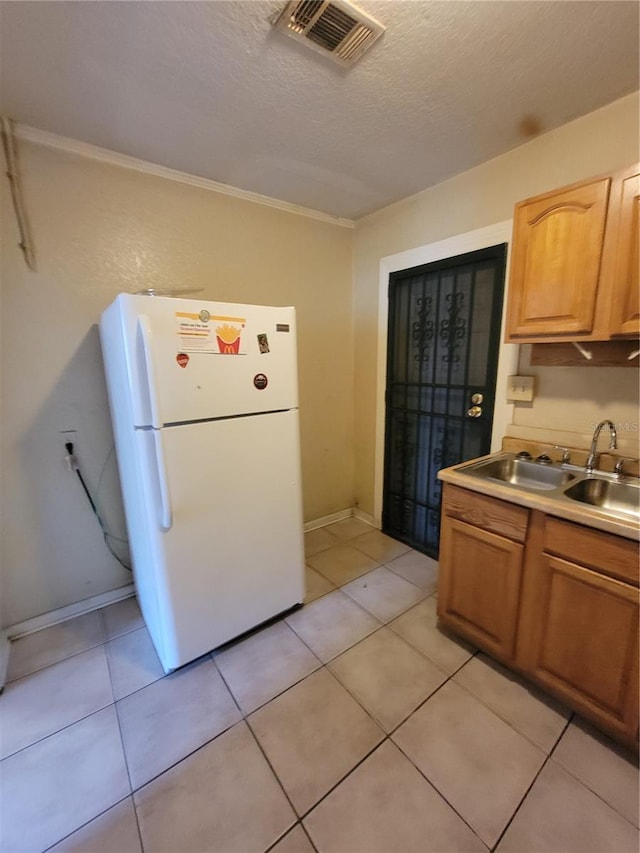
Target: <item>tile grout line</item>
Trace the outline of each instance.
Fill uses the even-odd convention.
[[[385,567],[404,580],[409,583],[413,583],[397,573],[385,563],[381,563],[376,566],[349,580],[331,590],[322,594],[312,601],[318,600],[339,588],[349,599],[367,613],[372,613],[370,614],[382,623],[369,634],[359,639],[342,651],[325,662],[321,660],[311,647],[298,635],[293,627],[286,622],[286,617],[279,617],[301,642],[314,656],[319,661],[320,665],[318,668],[303,676],[292,684],[247,714],[243,712],[233,692],[230,688],[217,665],[212,653],[209,656],[214,665],[239,712],[241,716],[241,720],[245,722],[254,739],[276,779],[286,798],[293,810],[294,815],[298,814],[285,790],[281,781],[263,750],[258,739],[249,722],[248,717],[298,685],[311,675],[325,668],[334,679],[362,709],[373,721],[383,734],[383,738],[333,786],[315,803],[290,826],[267,850],[271,850],[284,838],[288,835],[299,825],[314,848],[316,849],[302,821],[314,810],[343,782],[365,761],[388,740],[400,751],[434,790],[460,818],[478,838],[477,833],[446,799],[429,779],[400,748],[392,739],[392,735],[415,713],[429,701],[447,683],[453,680],[455,676],[466,666],[469,661],[478,656],[478,649],[465,661],[449,675],[444,670],[440,670],[447,676],[444,681],[417,706],[397,725],[388,733],[385,732],[375,718],[361,704],[357,697],[338,679],[329,667],[332,662],[359,644],[365,641],[376,633],[382,628],[389,627],[393,634],[396,636],[410,648],[417,652],[430,663],[440,669],[439,665],[419,649],[414,646],[391,626],[391,622],[418,606],[429,598],[434,596],[434,591],[424,596],[421,600],[410,605],[404,610],[386,622],[382,621],[374,614],[343,590],[342,587],[354,580],[361,578],[381,567]],[[462,685],[453,682],[480,703],[504,723],[508,725],[516,732],[523,737],[530,743],[542,752],[545,756],[544,760],[534,778],[521,799],[491,850],[495,850],[501,842],[505,834],[525,801],[543,769],[551,758],[570,724],[575,719],[575,714],[571,714],[551,749],[548,754],[537,744],[532,741],[507,720],[503,719],[501,715],[483,702],[482,700]],[[131,798],[134,809],[140,842],[143,850],[141,833],[138,818],[137,810],[135,806],[134,791],[129,772],[128,764],[126,760],[126,754],[124,751],[124,744],[117,705],[120,700],[114,700],[113,704],[116,706],[116,713],[123,752],[125,759],[125,764],[129,780],[130,792],[126,797],[113,804],[90,820],[94,820],[98,817],[128,798]],[[197,747],[189,753],[179,759],[152,779],[142,785],[136,790],[140,790],[162,775],[166,772],[215,740],[230,729],[240,721],[237,722],[226,728],[207,741]],[[113,682],[108,651],[108,645],[111,639],[117,639],[121,636],[125,636],[132,631],[126,631],[117,637],[107,639],[104,615],[101,608],[99,613],[105,639],[99,645],[105,646],[105,653],[110,680],[113,694]],[[633,824],[613,806],[604,799],[570,771],[565,771],[580,784],[589,790],[610,808],[626,820],[627,823]],[[71,658],[97,647],[98,646],[92,646],[87,649],[69,656],[39,669],[22,677],[26,677],[63,661]],[[104,710],[112,705],[107,705],[103,707],[58,730],[62,731],[74,724]],[[309,567],[314,571],[317,571],[321,576],[333,583],[317,569],[312,566]],[[80,827],[76,827],[70,835],[77,831],[92,821],[88,821]],[[126,695],[133,695],[149,685],[146,685]],[[348,544],[351,540],[347,539],[343,541],[338,541],[334,544]],[[33,743],[40,742],[58,732],[54,732]],[[420,589],[417,584],[413,584],[416,588]],[[322,550],[327,550],[334,546],[332,545],[328,548]],[[18,750],[14,755],[23,750]],[[486,843],[480,839],[484,845]],[[20,679],[14,679],[15,682]],[[28,746],[22,749],[29,748]],[[61,842],[59,840],[56,844]]]
[[[138,792],[162,776],[166,772],[175,767],[183,761],[192,756],[201,749],[211,743],[237,725],[242,720],[238,720],[229,724],[216,734],[206,740],[172,763],[152,777],[135,788],[131,782],[131,794],[132,798]],[[206,653],[195,660],[202,661],[208,658],[213,665],[215,670],[222,676],[211,657],[211,653]],[[156,683],[166,677],[181,670],[178,669],[157,679],[134,693],[136,693]],[[134,694],[129,694],[116,702],[116,706],[125,699]],[[238,705],[232,693],[231,698],[236,706]],[[241,709],[238,707],[242,719],[244,719]],[[226,688],[229,689],[225,681],[224,683]],[[126,759],[126,750],[125,757]],[[135,807],[135,798],[134,805]]]
[[[391,739],[391,735],[400,727],[401,723],[397,726],[389,733],[384,730],[381,725],[361,703],[359,699],[344,685],[339,680],[333,672],[329,668],[327,663],[323,663],[321,669],[326,669],[340,687],[345,690],[354,701],[359,705],[362,710],[372,721],[377,727],[383,735],[382,739],[357,762],[350,770],[330,787],[312,806],[299,816],[299,821],[301,824],[308,815],[314,810],[340,785],[374,753],[377,750],[386,742],[389,741],[392,745],[398,749],[404,754],[398,745]],[[458,812],[454,808],[435,786],[433,784],[415,765],[408,756],[405,756],[427,782],[436,792],[458,816]],[[420,705],[411,712],[403,722],[405,722],[417,709],[423,705],[438,692],[441,688],[452,676],[448,676],[442,684],[420,703]],[[265,758],[279,782],[282,785],[276,771],[275,771],[265,754]],[[473,829],[460,814],[459,816],[475,835],[479,838]],[[246,721],[257,741],[257,737],[251,728],[248,718]],[[382,628],[386,626],[382,625],[372,633],[375,633]],[[292,688],[288,688],[279,695],[280,696]],[[340,655],[337,655],[330,660],[334,660]],[[363,640],[373,635],[371,634],[364,638]],[[294,811],[297,815],[298,813],[294,806]],[[258,741],[261,751],[263,751],[261,746]],[[457,672],[461,667],[460,667],[454,672]],[[316,674],[319,670],[315,670]],[[357,645],[358,643],[353,644]]]
[[[433,593],[425,593],[424,588],[421,588],[393,572],[393,575],[406,583],[408,583],[423,594],[422,598],[408,606],[408,607],[388,619],[388,620],[382,624],[386,624],[406,612],[414,606],[416,606],[429,597]],[[383,618],[375,613],[346,590],[343,592],[353,601],[377,619],[383,622]],[[362,575],[344,584],[346,586],[357,580],[367,575]],[[379,568],[387,568],[383,563]],[[338,587],[341,589],[344,587]]]
[[[263,852],[266,853],[270,853],[285,839],[294,831],[296,827],[299,827],[309,842],[314,852],[318,853],[317,848],[305,828],[300,819],[298,819],[295,824],[291,827]]]
[[[120,803],[131,797],[135,813],[135,807],[132,796],[132,787],[126,757],[116,702],[114,697],[113,682],[109,662],[109,658],[106,647],[108,641],[104,641],[100,644],[104,649],[105,660],[107,667],[107,673],[109,677],[109,684],[113,701],[47,735],[34,741],[21,749],[2,759],[9,758],[67,729],[109,708],[114,707],[121,745],[123,758],[129,784],[129,793],[83,823],[76,827],[69,833],[55,841],[44,850],[48,850],[60,843],[67,838]],[[103,615],[100,608],[98,612],[104,637],[106,634]],[[84,652],[80,652],[63,659],[68,660]],[[89,651],[100,646],[95,646],[84,651]],[[140,831],[138,826],[139,836]]]
[[[58,660],[53,661],[46,665],[6,682],[4,688],[8,688],[10,684],[14,684],[22,680],[30,677],[42,672],[47,669],[65,662],[102,646],[106,645],[105,640],[81,650],[68,655]]]
[[[391,739],[391,735],[396,732],[398,728],[423,705],[439,691],[444,684],[453,679],[453,678],[469,661],[470,660],[478,654],[477,650],[469,659],[462,664],[453,672],[446,678],[442,685],[441,685],[434,691],[422,702],[416,708],[412,710],[408,716],[400,723],[388,734],[385,733],[385,736],[382,741],[379,742],[373,750],[372,750],[357,764],[343,777],[328,791],[327,792],[324,796],[308,810],[307,810],[301,818],[296,822],[301,824],[303,830],[304,830],[304,826],[302,826],[302,822],[303,818],[307,816],[310,812],[311,811],[316,808],[316,807],[335,787],[347,778],[347,776],[351,774],[356,768],[378,748],[383,744],[385,740],[387,740]],[[268,704],[275,699],[282,695],[290,689],[291,689],[295,686],[300,683],[307,677],[315,672],[317,672],[321,669],[324,668],[328,669],[328,670],[333,677],[336,678],[335,676],[328,667],[328,663],[329,663],[334,660],[342,654],[343,654],[350,649],[346,649],[338,655],[334,656],[331,660],[326,663],[324,663],[319,659],[317,660],[320,660],[320,667],[319,667],[311,673],[309,673],[305,676],[304,676],[293,684],[288,687],[283,691],[280,692],[280,693],[268,700],[260,706],[249,713],[253,713]],[[247,717],[250,715],[245,715],[244,713],[238,704],[233,693],[230,688],[219,669],[215,663],[215,661],[212,655],[210,654],[209,656],[214,664],[216,669],[219,673],[224,683],[239,711],[243,720],[247,723],[255,739],[255,735],[253,732],[249,723],[248,722]],[[201,748],[205,746],[206,744],[211,742],[224,733],[224,731],[228,731],[232,726],[230,726],[226,728],[226,729],[219,733],[214,737],[202,744],[190,753],[189,754],[184,756],[172,765],[164,770],[153,779],[157,778],[169,769],[179,763],[183,760],[196,752]],[[408,646],[421,654],[421,656],[426,658],[429,662],[434,663],[417,649],[416,649],[401,636],[396,634],[396,636],[408,645]],[[353,695],[346,686],[341,683],[337,678],[336,680],[340,685],[344,689],[348,692],[351,697],[360,705],[360,703],[356,696]],[[366,635],[369,637],[373,635],[373,633],[377,633],[381,628],[386,627],[388,626],[388,622],[387,624],[382,623],[372,634]],[[458,813],[448,801],[443,796],[438,790],[436,787],[435,789],[439,795],[439,796],[443,797],[449,806],[458,814]],[[269,764],[270,767],[276,776],[277,780],[282,788],[282,785],[279,778],[275,772],[275,771],[271,765],[268,761],[268,760],[265,755],[265,758]],[[293,829],[293,826],[287,830],[285,834],[278,839],[278,841],[277,841],[273,843],[278,843],[279,840],[280,840]],[[360,640],[359,640],[351,646],[348,648],[353,648],[353,647],[368,638],[366,637],[365,637]],[[557,745],[557,744],[562,736],[562,735],[566,729],[566,725],[553,748]],[[428,782],[432,787],[434,787],[430,780],[421,773],[421,774]],[[361,706],[365,712],[369,716],[371,716],[367,710],[362,706]],[[132,796],[133,792],[133,787],[130,783],[130,785],[132,793],[127,796]],[[309,649],[313,655],[317,658],[317,656],[313,650]],[[492,710],[492,709],[485,705],[488,709],[490,711],[495,714],[496,712]],[[541,767],[539,773],[542,769],[546,763],[546,759],[545,761]],[[406,609],[408,610],[412,609],[413,606],[417,606],[418,605],[413,605]],[[301,640],[302,644],[309,648],[303,640]],[[530,787],[525,794],[523,798],[524,799],[530,789]],[[145,785],[150,783],[150,782],[154,780],[150,780],[147,782],[145,782]],[[375,724],[379,726],[377,722],[373,717]],[[479,698],[474,696],[474,698],[478,701],[482,701],[477,699]],[[393,740],[392,742],[396,747],[397,745]],[[466,823],[466,820],[465,822],[461,815],[460,814],[461,819]],[[503,720],[503,722],[509,724],[508,722]],[[512,820],[515,815],[515,811],[514,814],[511,819]],[[290,625],[289,627],[293,632],[293,630]],[[495,715],[497,716],[501,719],[502,719],[499,715]],[[298,814],[297,813],[294,808],[294,813]],[[136,812],[136,821],[137,819],[137,810]],[[119,715],[118,718],[118,723],[120,722],[119,719]],[[420,772],[419,768],[415,768]],[[74,832],[78,829],[82,827],[78,827]],[[117,702],[112,703],[117,705]],[[139,787],[141,788],[145,786],[144,785]],[[483,701],[480,703],[484,705]],[[110,705],[106,706],[104,707],[110,707]],[[98,711],[94,712],[92,713],[98,713]],[[135,802],[134,804],[134,811],[135,809]],[[98,818],[99,815],[94,816]],[[102,709],[98,709],[100,710],[104,710],[104,708]],[[81,719],[86,719],[86,717],[85,717]],[[67,726],[63,728],[68,728],[68,726]],[[579,782],[582,780],[576,780]],[[290,801],[287,795],[287,799]],[[135,692],[133,693],[137,692],[139,691],[133,691]],[[295,634],[295,630],[293,633]],[[143,689],[145,688],[141,688],[139,689]],[[471,695],[473,696],[473,694],[469,694]],[[90,716],[92,715],[88,715],[86,716]],[[546,758],[550,757],[550,755]],[[285,790],[285,794],[286,796],[286,792]],[[92,818],[92,820],[94,819],[96,818]],[[83,826],[85,825],[87,824],[83,824]],[[139,828],[138,826],[138,830],[139,832]],[[521,734],[520,732],[517,733]],[[411,759],[407,759],[410,760],[411,762]],[[517,729],[514,730],[517,731]],[[408,611],[403,611],[406,612]],[[393,617],[396,618],[398,617]],[[392,621],[394,620],[389,620]],[[468,692],[470,691],[465,691]],[[131,695],[133,694],[128,694]],[[72,725],[74,724],[69,724]],[[140,789],[135,789],[138,790]],[[112,804],[115,805],[117,804]],[[294,826],[296,825],[295,823]],[[506,832],[506,827],[505,830]],[[55,842],[58,843],[60,842]]]
[[[123,758],[129,784],[129,795],[134,814],[141,851],[144,853],[144,846],[137,808],[133,794],[134,792],[124,739],[118,704],[118,700],[116,699],[115,688],[111,664],[111,659],[108,634],[104,608],[99,611],[103,624],[105,640],[105,653],[114,701],[114,707],[120,740]],[[126,636],[125,633],[119,636]]]
[[[250,715],[245,715],[228,683],[212,655],[210,655],[213,664],[241,715],[241,721],[244,722],[259,750],[267,764],[278,784],[291,808],[294,815],[297,819],[292,826],[288,827],[283,834],[278,837],[266,850],[269,850],[290,832],[291,832],[297,823],[301,823],[298,813],[293,804],[280,778],[269,760],[250,723],[248,717]],[[313,672],[318,672],[321,667]]]
[[[61,838],[44,848],[43,848],[42,853],[47,853],[59,844],[68,839],[74,834],[88,825],[93,821],[103,816],[111,809],[123,803],[132,797],[131,792],[124,797],[118,800],[114,803],[101,811],[96,815],[83,823]]]
[[[201,744],[164,769],[159,773],[136,788],[134,788],[129,771],[128,763],[126,759],[126,751],[124,747],[124,743],[120,721],[118,706],[119,702],[120,702],[154,684],[166,677],[164,675],[149,684],[145,685],[118,699],[115,699],[112,672],[111,674],[110,657],[108,651],[108,647],[110,640],[105,640],[100,645],[104,647],[104,649],[111,689],[114,700],[106,705],[93,711],[66,725],[23,747],[19,750],[6,756],[2,761],[14,756],[35,745],[42,742],[48,738],[53,736],[87,719],[92,716],[113,706],[115,710],[117,719],[121,743],[125,760],[125,768],[126,768],[129,781],[130,792],[127,796],[133,797],[132,798],[137,821],[137,811],[135,807],[135,803],[134,794],[138,791],[158,778],[164,773],[171,769],[184,760],[192,755],[200,749],[218,738],[218,737],[226,732],[240,721],[236,721],[236,723],[231,724],[211,738]],[[304,679],[326,667],[326,665],[308,645],[299,637],[291,626],[286,623],[289,628],[295,635],[315,657],[318,661],[320,665],[316,669],[304,676],[293,684],[288,686],[286,689],[277,694],[257,708],[250,712],[251,714],[263,707],[264,707],[272,701],[287,692],[294,687],[301,683]],[[253,731],[248,721],[249,714],[245,715],[243,711],[240,707],[234,695],[216,664],[212,653],[208,653],[200,657],[204,658],[207,657],[212,661],[216,670],[220,675],[234,703],[237,707],[242,719],[246,722],[254,737]],[[372,633],[366,636],[370,636],[385,626],[384,624],[380,624]],[[79,652],[64,659],[67,660],[85,652]],[[142,630],[140,629],[134,629],[118,636],[124,636],[136,630]],[[281,785],[279,778],[271,766],[272,765],[268,762],[278,781]],[[352,645],[354,645],[366,638],[365,636]],[[81,827],[78,827],[72,831],[74,832]],[[296,815],[297,813],[294,807],[293,811]],[[362,709],[369,715],[366,709]],[[97,648],[100,646],[95,646],[91,648]],[[99,816],[97,814],[92,820]],[[338,655],[330,660],[334,660]],[[117,639],[120,637],[116,637],[112,639]],[[92,649],[88,649],[84,651],[89,651]],[[335,678],[333,673],[330,674]],[[341,652],[338,654],[342,654],[345,652]],[[63,661],[59,661],[56,663],[60,663]],[[348,652],[348,649],[343,650]],[[87,821],[83,826],[90,821]],[[47,666],[42,669],[48,668]],[[353,646],[349,646],[351,649]],[[102,815],[104,812],[100,812]],[[55,843],[59,843],[57,840]],[[56,664],[51,664],[52,666]]]
[[[450,680],[450,676],[435,690],[397,726],[388,733],[384,730],[378,722],[351,692],[337,678],[325,664],[324,666],[342,688],[343,687],[382,732],[383,738],[370,750],[342,777],[324,793],[322,797],[300,816],[300,823],[325,800],[329,795],[361,766],[369,757],[387,742],[400,751],[402,755],[406,758],[437,794],[463,822],[485,847],[488,847],[466,820],[454,807],[439,790],[405,753],[391,737],[403,723],[428,701]]]
[[[359,553],[365,556],[369,559],[376,560],[376,565],[340,583],[338,583],[318,568],[309,563],[305,555],[305,565],[320,575],[326,580],[333,584],[335,588],[341,588],[351,582],[355,581],[380,568],[385,568],[397,577],[419,590],[424,591],[424,587],[409,579],[392,567],[391,563],[409,553],[410,549],[389,561],[381,560],[368,554],[354,546]],[[319,553],[324,553],[331,549],[329,548]],[[433,560],[435,564],[438,565],[438,561]]]
[[[54,731],[40,737],[17,750],[5,756],[0,759],[0,764],[24,752],[32,747],[42,743],[52,737],[71,728],[77,724],[86,720],[98,714],[115,705],[115,702],[110,702],[65,725]]]
[[[298,812],[284,787],[283,783],[273,767],[249,721],[249,716],[257,711],[258,709],[245,716],[220,670],[216,665],[217,669],[239,710],[256,743],[278,783],[297,818],[296,824],[289,828],[274,844],[276,844],[299,823],[316,851],[317,849],[309,834],[302,823],[305,817],[314,809],[340,784],[377,749],[388,739],[386,733],[368,711],[341,683],[331,671],[325,662],[321,661],[321,666],[259,707],[263,708],[271,702],[280,697],[309,677],[324,669],[335,681],[341,688],[346,690],[349,695],[359,706],[381,732],[383,737],[375,746],[327,791],[323,796],[301,815]],[[299,637],[302,643],[317,657],[314,651]],[[365,639],[385,626],[381,625],[376,630],[363,639]],[[288,627],[298,636],[294,629],[289,625]],[[362,640],[358,640],[354,645]]]
[[[309,565],[309,567],[322,576],[326,580],[332,583],[336,589],[340,589],[347,584],[363,577],[381,567],[384,564],[377,564],[372,567],[366,569],[361,572],[360,573],[341,582],[337,582],[324,573],[319,569]]]
[[[457,682],[453,682],[453,677],[468,664],[470,660],[477,656],[480,650],[477,650],[448,676],[443,670],[439,670],[447,676],[445,680],[422,701],[399,723],[387,733],[383,728],[382,730],[385,735],[382,741],[378,744],[335,785],[310,809],[304,814],[301,820],[305,817],[340,784],[375,751],[388,741],[396,748],[400,751],[437,794],[452,810],[463,822],[485,847],[488,847],[472,826],[468,822],[463,816],[449,801],[446,797],[404,751],[395,741],[392,737],[399,729],[405,723],[421,708],[429,701],[450,681],[457,685]],[[380,728],[380,725],[360,702],[357,696],[352,693],[346,685],[342,684],[333,673],[329,670],[336,680],[376,723]],[[409,643],[401,635],[396,634],[400,640],[404,641],[409,647],[422,654],[425,659],[434,665],[437,666],[434,662]],[[480,703],[492,713],[496,713],[482,702]],[[328,669],[328,663],[323,666]],[[357,643],[349,648],[352,648],[359,643]],[[365,637],[360,643],[369,637]],[[562,736],[564,729],[558,739]],[[341,655],[337,655],[333,660]],[[479,701],[477,697],[472,697]],[[386,627],[385,624],[380,627]]]
[[[71,659],[85,653],[102,645],[106,646],[111,642],[133,633],[137,630],[141,630],[147,626],[143,625],[132,629],[130,629],[112,638],[107,637],[106,627],[102,613],[103,608],[99,608],[94,611],[89,611],[89,613],[99,613],[103,630],[103,639],[80,650],[73,652],[46,664],[24,674],[6,681],[5,688],[14,683],[63,662]],[[69,622],[89,614],[81,614],[64,621]],[[53,626],[49,626],[40,630],[44,631],[61,624],[65,624],[62,622]],[[40,632],[37,631],[24,636],[34,636]],[[24,638],[20,637],[10,643],[18,642]]]
[[[552,747],[549,753],[545,753],[545,758],[530,784],[527,788],[497,839],[495,843],[491,848],[492,853],[497,849],[502,840],[524,803],[543,770],[546,766],[561,739],[568,728],[575,714],[571,713],[558,737]]]
[[[534,747],[544,754],[548,755],[546,748],[535,741],[527,734],[519,729],[512,721],[503,716],[501,712],[488,705],[484,700],[465,685],[456,681],[455,684],[471,697],[490,711],[499,719],[527,741]],[[473,656],[474,659],[483,653],[482,650],[478,650]],[[567,720],[571,720],[574,712],[570,712]],[[551,749],[554,750],[557,742],[555,740]],[[565,731],[566,725],[559,736],[560,738]],[[458,673],[462,668],[461,666],[454,674]],[[534,699],[538,697],[536,697],[531,694]]]
[[[334,655],[326,661],[322,660],[296,631],[294,627],[290,625],[289,626],[296,636],[311,652],[315,654],[321,662],[322,666],[325,667],[342,655],[360,643],[372,636],[386,626],[384,624],[380,624],[367,634],[366,634],[341,651]],[[364,611],[369,615],[373,615],[366,611]]]
[[[135,803],[134,791],[124,739],[121,720],[117,701],[114,702],[116,717],[125,767],[129,784],[131,802],[134,813],[138,835],[140,842],[141,849],[144,853],[144,846],[136,802]]]
[[[382,627],[389,627],[396,636],[417,652],[430,663],[443,671],[441,667],[421,650],[416,647],[400,634],[395,629],[391,628],[391,622],[396,620],[424,602],[429,598],[433,597],[437,589],[427,594],[420,600],[409,605],[404,609],[390,618],[385,622],[382,618],[371,611],[345,591],[342,588],[352,581],[350,580],[326,592],[309,602],[305,602],[305,606],[311,605],[322,598],[334,592],[339,591],[346,595],[351,602],[378,621],[380,625],[368,634],[365,635],[332,657],[326,662],[322,661],[323,665],[328,664],[358,644],[379,631]],[[284,620],[288,626],[305,645],[311,651],[318,657],[316,653],[295,630],[295,628],[286,621],[288,617],[284,617]],[[370,572],[367,572],[351,580],[354,580],[363,577]],[[417,589],[422,589],[414,584]]]
[[[399,724],[388,734],[387,738],[402,754],[425,780],[436,793],[451,809],[469,829],[478,840],[489,850],[489,847],[467,820],[420,768],[414,761],[392,737],[399,729],[405,723],[421,708],[429,701],[448,683],[453,680],[453,676],[457,674],[465,665],[477,655],[478,649],[476,652],[452,673],[425,699]]]
[[[299,678],[245,714],[223,674],[214,657],[213,653],[209,653],[219,673],[244,719],[245,718],[265,707],[272,701],[278,698],[303,681],[308,677],[318,671],[326,665],[311,648],[302,640],[291,626],[285,620],[281,620],[294,635],[316,659],[319,665],[309,672]]]
[[[611,803],[595,790],[586,781],[582,779],[573,771],[557,759],[553,759],[555,764],[568,774],[573,779],[588,790],[633,827],[636,831],[640,831],[640,827],[619,810],[619,808]],[[590,722],[575,712],[572,713],[569,719],[569,723],[575,722],[583,720],[590,724]],[[605,746],[608,750],[613,752],[620,758],[626,761],[630,761],[631,753],[628,757],[605,744]],[[551,752],[555,752],[561,738],[566,733],[567,725],[560,736],[554,746]],[[636,771],[638,771],[637,762],[637,758],[634,762]],[[621,747],[614,741],[612,741],[615,747]],[[549,758],[553,758],[550,752]]]
[[[64,662],[94,649],[106,643],[105,639],[100,641],[100,642],[90,645],[85,648],[67,655],[59,659],[51,661],[43,666],[37,668],[24,674],[6,681],[4,685],[5,689],[10,685],[36,674],[56,665]],[[18,642],[22,637],[15,641],[11,641],[11,643]],[[33,635],[25,635],[27,636],[34,636]]]
[[[146,781],[138,787],[134,787],[130,777],[128,763],[126,759],[126,752],[122,735],[122,731],[120,721],[117,705],[120,700],[115,701],[113,704],[115,708],[121,742],[123,749],[123,754],[125,761],[125,767],[129,781],[130,792],[123,798],[102,811],[72,831],[69,835],[70,835],[103,814],[111,808],[129,798],[131,798],[135,814],[138,831],[141,841],[142,849],[144,850],[138,819],[137,808],[135,802],[135,794],[139,791],[159,778],[166,772],[167,772],[185,760],[193,755],[201,749],[211,743],[223,734],[227,732],[241,721],[245,720],[244,716],[239,720],[231,724],[218,733],[201,744],[165,768],[150,779]],[[111,706],[111,704],[92,713],[98,713]],[[54,846],[64,839],[60,839],[49,846]],[[235,698],[231,693],[231,697],[236,705]],[[81,719],[86,719],[94,714],[91,714]],[[63,728],[67,728],[75,724],[71,724]],[[242,713],[241,708],[239,710],[242,716]],[[58,731],[62,731],[65,729],[61,729]],[[68,835],[63,837],[68,838]]]
[[[109,663],[109,656],[106,647],[107,643],[104,641],[98,644],[59,660],[8,683],[13,683],[29,677],[73,658],[94,650],[101,646],[105,647],[104,651],[107,668],[113,701],[106,704],[53,731],[35,740],[15,751],[3,757],[2,761],[15,755],[34,745],[43,741],[52,736],[69,728],[74,725],[115,704],[116,701],[114,696],[113,685]]]
[[[413,767],[442,800],[465,825],[488,851],[490,850],[489,845],[488,846],[467,820],[420,768],[416,764],[410,756],[389,736],[390,741]]]
[[[318,849],[316,845],[313,841],[309,832],[302,822],[301,820],[299,824],[307,839],[316,853],[319,853]]]

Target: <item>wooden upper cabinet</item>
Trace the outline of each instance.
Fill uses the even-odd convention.
[[[639,275],[640,259],[639,253],[640,231],[640,169],[636,165],[623,174],[614,189],[611,201],[611,239],[607,249],[609,254],[605,268],[611,277],[611,287],[614,293],[611,303],[610,331],[612,335],[640,335],[640,279]]]
[[[515,210],[513,251],[510,282],[508,332],[510,337],[517,338],[570,333],[587,333],[592,330],[599,282],[609,193],[611,181],[607,178],[518,203]]]
[[[506,339],[513,342],[531,342],[585,340],[605,340],[622,335],[638,335],[640,331],[638,263],[639,219],[639,172],[638,164],[614,175],[597,178],[520,202],[515,207]]]

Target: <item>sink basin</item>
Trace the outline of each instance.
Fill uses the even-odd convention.
[[[488,479],[496,480],[526,489],[543,490],[553,490],[570,482],[575,479],[575,474],[558,467],[515,458],[500,458],[478,463],[462,470],[472,475]]]
[[[565,496],[573,500],[596,507],[615,514],[622,514],[636,518],[640,518],[640,485],[609,480],[596,477],[591,477],[579,481],[564,491]]]

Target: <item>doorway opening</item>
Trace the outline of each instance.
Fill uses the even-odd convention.
[[[443,468],[490,452],[502,314],[507,245],[501,244],[389,274],[383,504],[382,509],[382,531],[437,559],[440,521],[441,484],[436,475]]]

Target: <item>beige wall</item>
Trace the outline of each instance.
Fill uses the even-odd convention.
[[[355,493],[361,510],[373,513],[375,445],[377,321],[379,262],[383,257],[512,218],[513,206],[519,200],[602,172],[622,168],[638,159],[638,97],[636,93],[539,137],[514,150],[361,220],[354,235],[355,403]],[[531,407],[517,407],[513,421],[523,426],[538,426],[551,419],[557,429],[584,432],[583,426],[605,415],[632,424],[638,421],[638,375],[636,370],[574,368],[569,375],[566,369],[538,368],[538,397]],[[521,369],[529,372],[525,354]]]
[[[378,283],[380,258],[511,218],[516,200],[604,171],[618,168],[638,159],[638,100],[636,94],[542,136],[517,149],[360,221],[355,233],[341,227],[24,142],[20,146],[26,204],[33,232],[39,271],[29,273],[22,259],[6,181],[2,181],[2,412],[2,626],[126,584],[131,578],[109,555],[79,485],[64,465],[63,430],[73,430],[80,462],[110,529],[123,534],[124,527],[96,323],[103,309],[120,290],[185,286],[202,288],[202,298],[269,304],[294,304],[298,310],[300,388],[305,519],[310,520],[358,504],[367,513],[373,513]],[[527,436],[553,426],[560,440],[587,435],[591,424],[606,415],[627,426],[623,438],[637,438],[638,376],[636,369],[529,368],[527,347],[522,347],[521,370],[538,375],[538,394],[532,406],[518,405],[510,432]]]
[[[2,622],[4,626],[130,582],[130,576],[108,553],[77,479],[65,468],[63,430],[76,429],[76,445],[82,468],[109,526],[122,536],[124,528],[97,328],[100,313],[120,291],[187,286],[202,288],[202,299],[296,306],[298,315],[300,396],[305,520],[313,519],[353,505],[353,437],[352,414],[353,360],[350,229],[23,142],[19,144],[26,206],[32,227],[38,272],[28,272],[17,245],[18,236],[6,183],[2,181],[2,299],[3,433],[2,437],[3,547]]]

